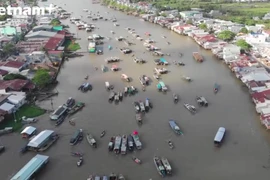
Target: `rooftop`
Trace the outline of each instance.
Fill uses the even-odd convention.
[[[32,126],[29,126],[25,128],[21,133],[22,134],[26,134],[30,135],[37,130],[36,129],[36,128]]]
[[[64,39],[64,35],[60,34],[56,34],[58,35],[55,35],[55,37],[51,37],[44,47],[45,49],[50,50],[56,50],[57,48],[63,40]]]
[[[23,88],[34,89],[35,87],[30,81],[26,80],[19,79],[16,79],[12,80],[7,80],[9,81],[0,80],[0,90],[6,89],[10,88],[8,89],[16,91],[21,91]]]
[[[267,98],[270,94],[270,89],[260,92],[256,92],[251,95],[254,101],[257,102],[264,103],[265,102],[265,98]]]
[[[15,106],[12,104],[5,102],[7,103],[2,104],[0,107],[1,110],[8,112],[14,108]]]
[[[9,72],[4,70],[0,69],[0,75],[3,76],[7,75]]]
[[[16,68],[21,68],[25,63],[24,62],[14,61],[9,61],[3,65],[1,66]]]
[[[28,38],[35,38],[40,36],[41,37],[48,37],[48,38],[52,37],[56,35],[56,32],[41,31],[36,31],[38,32],[34,32],[26,35],[25,37]]]
[[[41,132],[40,132],[37,136],[30,141],[27,146],[37,148],[49,137],[55,132],[51,130],[45,130]]]
[[[54,27],[50,25],[37,25],[39,26],[35,26],[33,29],[33,30],[42,29],[51,29]]]

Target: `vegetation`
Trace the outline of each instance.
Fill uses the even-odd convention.
[[[58,19],[53,19],[52,21],[51,19],[50,25],[54,26],[58,26],[61,25],[61,21]]]
[[[20,79],[25,80],[28,78],[20,74],[16,74],[10,73],[11,74],[6,74],[8,75],[4,76],[3,80],[9,80]]]
[[[6,21],[7,19],[12,17],[13,16],[5,15],[1,15],[0,17],[0,21]]]
[[[9,118],[5,120],[4,121],[4,122],[0,124],[0,129],[2,129],[6,127],[13,127],[14,131],[20,131],[23,125],[21,121],[22,117],[25,116],[28,118],[31,118],[39,116],[44,114],[45,112],[46,111],[36,106],[32,105],[23,105],[16,113]],[[16,118],[16,123],[15,121]]]
[[[51,82],[51,77],[48,70],[43,69],[39,69],[35,74],[34,79],[33,77],[33,81],[39,88],[43,88]]]
[[[12,43],[7,43],[7,44],[3,46],[3,51],[4,55],[8,56],[14,54],[16,52],[16,48],[14,44]]]
[[[240,33],[244,33],[245,34],[249,33],[248,29],[244,27],[240,30]]]
[[[233,40],[236,34],[228,30],[227,30],[220,32],[217,36],[218,38],[225,41],[229,41]]]
[[[68,51],[76,51],[82,48],[80,46],[79,44],[74,42],[75,41],[69,41],[67,42],[66,43],[65,47],[66,47]]]
[[[206,24],[205,23],[201,23],[199,26],[199,28],[204,30],[207,31],[208,29]]]
[[[187,20],[186,23],[189,24],[193,24],[192,20]]]
[[[239,39],[236,43],[236,45],[240,47],[241,49],[245,50],[249,50],[253,47],[244,40],[242,38],[240,41]]]

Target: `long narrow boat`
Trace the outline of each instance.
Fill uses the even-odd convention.
[[[68,111],[69,116],[70,116],[76,113],[80,110],[85,106],[85,103],[79,102],[74,106],[73,106],[69,112]]]
[[[176,123],[174,120],[169,120],[169,124],[172,129],[176,134],[183,135],[183,133],[180,129],[180,128]]]
[[[166,171],[167,175],[172,175],[172,169],[170,164],[167,159],[167,158],[162,157],[161,160],[162,163]]]
[[[127,136],[125,135],[123,135],[122,138],[121,150],[121,154],[124,155],[127,153]]]
[[[154,163],[156,167],[159,174],[163,177],[167,176],[166,175],[166,171],[159,157],[156,156],[153,158],[154,162]]]
[[[119,154],[121,150],[120,151],[121,146],[122,138],[121,136],[116,136],[114,146],[114,152],[117,154]]]

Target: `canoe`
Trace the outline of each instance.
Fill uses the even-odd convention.
[[[156,156],[153,158],[154,162],[154,163],[159,174],[163,177],[167,176],[166,175],[166,171],[159,157]]]
[[[180,128],[176,123],[174,120],[169,120],[169,124],[172,129],[176,134],[183,135],[183,133],[180,129]]]
[[[171,175],[172,173],[172,169],[170,164],[166,158],[162,157],[161,160],[162,163],[166,171],[167,175]]]

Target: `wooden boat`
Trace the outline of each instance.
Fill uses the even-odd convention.
[[[79,102],[74,106],[73,106],[69,112],[67,113],[70,115],[72,115],[76,113],[80,110],[85,106],[85,103]]]
[[[120,136],[116,136],[115,139],[114,145],[114,149],[113,149],[116,154],[119,154],[120,152],[121,145],[122,139],[122,137]]]
[[[170,148],[171,149],[175,148],[174,147],[173,142],[170,140],[167,141]]]
[[[121,174],[119,174],[118,180],[125,180],[125,177]]]
[[[135,117],[138,124],[141,125],[142,123],[142,114],[140,113],[136,113]]]
[[[156,156],[153,158],[154,162],[154,163],[159,174],[163,177],[167,176],[166,175],[166,171],[165,168],[162,163],[159,157]]]
[[[113,151],[114,147],[115,138],[113,135],[113,138],[112,136],[108,145],[108,147],[109,151]]]
[[[96,141],[92,135],[88,133],[86,137],[87,137],[87,140],[89,144],[95,148],[97,148],[97,144]]]
[[[118,176],[116,174],[112,173],[111,173],[109,177],[109,180],[117,180],[118,178]]]
[[[143,101],[139,101],[140,108],[141,112],[145,112],[145,106]]]
[[[142,148],[142,144],[140,140],[138,135],[132,135],[133,139],[134,139],[135,145],[138,150],[141,150]]]
[[[141,164],[141,160],[136,157],[132,157],[132,159],[135,163],[140,164]]]
[[[128,147],[129,151],[133,151],[134,149],[134,140],[132,136],[130,134],[127,138],[128,142]]]
[[[203,62],[203,58],[201,54],[198,52],[193,52],[193,56],[196,61],[199,62]]]
[[[174,120],[169,120],[169,124],[172,129],[176,134],[183,135],[183,133],[180,129],[179,127]]]
[[[121,150],[121,154],[124,155],[127,153],[127,136],[125,135],[123,135],[122,138]]]
[[[170,164],[166,158],[162,157],[161,160],[162,163],[166,171],[167,175],[172,175],[172,169]]]
[[[55,126],[57,126],[61,125],[64,121],[66,117],[66,115],[63,115],[56,121]]]
[[[191,78],[187,76],[182,76],[182,78],[188,82],[191,82]]]
[[[175,104],[178,103],[179,99],[178,95],[177,94],[173,94],[173,99]]]

